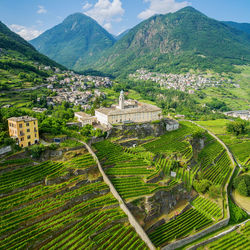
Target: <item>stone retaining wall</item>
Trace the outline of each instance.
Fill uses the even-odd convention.
[[[83,143],[91,154],[97,163],[99,170],[101,173],[103,177],[104,182],[109,186],[111,192],[118,201],[121,208],[128,217],[130,223],[134,228],[137,233],[141,238],[147,245],[151,250],[155,250],[155,248],[148,236],[127,207],[125,203],[119,194],[116,190],[112,183],[102,168],[102,167],[97,157],[89,145],[81,141],[81,143]]]
[[[223,220],[218,223],[217,223],[206,229],[194,235],[188,237],[181,240],[179,240],[162,248],[162,250],[173,250],[183,246],[192,242],[208,234],[221,228],[222,227],[227,225],[229,221],[229,218]]]
[[[11,146],[8,146],[0,148],[0,155],[7,153],[12,151],[12,150]]]

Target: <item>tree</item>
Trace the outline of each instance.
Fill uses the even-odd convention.
[[[242,175],[241,175],[237,177],[233,180],[233,185],[236,190],[241,194],[245,196],[249,196],[250,194],[250,175],[246,174]]]
[[[221,190],[219,185],[217,185],[217,186],[211,185],[209,188],[209,196],[214,199],[218,198],[219,196],[220,198]]]
[[[246,183],[244,179],[242,179],[239,184],[237,189],[241,195],[246,196],[248,196],[248,191]]]
[[[198,193],[205,193],[207,191],[211,184],[209,180],[204,179],[200,181],[195,180],[193,183],[194,188],[195,188]]]
[[[242,121],[233,121],[235,122],[231,122],[227,124],[226,128],[229,133],[232,133],[236,135],[237,136],[241,134],[243,134],[247,132],[248,128],[248,122]]]

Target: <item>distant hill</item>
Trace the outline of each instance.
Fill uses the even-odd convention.
[[[163,15],[156,15],[144,21],[132,29],[111,48],[106,51],[99,61],[91,67],[108,72],[112,72],[114,75],[127,74],[136,70],[142,67],[158,71],[170,71],[175,72],[186,71],[191,68],[196,69],[212,69],[216,71],[229,71],[233,70],[233,64],[250,63],[250,36],[238,30],[232,28],[220,22],[206,16],[192,7],[186,7],[174,13]]]
[[[225,21],[221,22],[223,23],[230,26],[234,28],[242,31],[248,34],[250,34],[250,23],[240,23],[229,21]]]
[[[99,25],[96,21],[89,17],[81,13],[77,13],[67,17],[63,22],[49,30],[45,32],[38,37],[29,42],[36,47],[38,51],[48,56],[52,59],[61,64],[73,69],[80,70],[87,64],[96,60],[101,52],[106,49],[111,47],[115,42],[115,38]]]

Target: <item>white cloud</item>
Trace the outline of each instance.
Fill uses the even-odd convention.
[[[82,9],[83,7],[83,11],[84,10],[90,9],[93,5],[88,2],[87,2],[83,5]]]
[[[106,30],[111,31],[112,27],[112,24],[110,23],[105,23],[103,26]]]
[[[47,12],[47,11],[44,6],[40,5],[38,7],[37,13],[40,14],[46,14]]]
[[[110,31],[111,31],[113,22],[120,22],[124,13],[124,9],[123,9],[121,0],[98,0],[98,2],[91,8],[87,11],[84,13],[94,19],[104,27]]]
[[[13,24],[9,26],[11,30],[18,34],[26,40],[31,40],[35,38],[41,34],[43,32],[38,30],[37,30],[33,28],[23,26],[21,25]]]
[[[138,18],[142,19],[146,19],[156,14],[164,14],[172,12],[174,12],[191,4],[188,4],[190,3],[186,1],[180,2],[176,2],[176,0],[144,0],[144,2],[149,2],[150,4],[149,8],[141,12],[138,16]]]

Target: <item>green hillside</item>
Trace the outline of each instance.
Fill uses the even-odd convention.
[[[191,7],[187,7],[177,12],[164,15],[156,15],[141,23],[132,29],[110,49],[106,52],[102,58],[94,65],[97,69],[111,72],[115,75],[132,72],[142,67],[158,71],[173,72],[188,71],[190,68],[203,70],[208,69],[212,69],[218,72],[234,70],[232,64],[246,64],[250,62],[250,37],[245,33],[230,27],[229,26],[208,17]]]
[[[115,40],[111,34],[110,34],[104,29],[95,21],[91,18],[85,15],[80,13],[76,13],[67,17],[62,23],[45,32],[37,38],[30,41],[30,43],[36,47],[40,52],[48,56],[52,59],[70,68],[80,69],[87,63],[91,62],[97,58],[100,52],[110,47],[114,44]]]
[[[7,26],[0,22],[0,90],[8,90],[14,88],[23,88],[32,86],[35,84],[42,84],[45,77],[49,76],[51,72],[47,70],[45,70],[45,66],[56,67],[62,69],[67,69],[47,57],[41,54],[31,45],[18,35],[10,30]]]
[[[250,24],[248,23],[240,23],[229,21],[224,21],[223,23],[227,25],[232,27],[233,28],[240,30],[246,33],[250,34]]]

